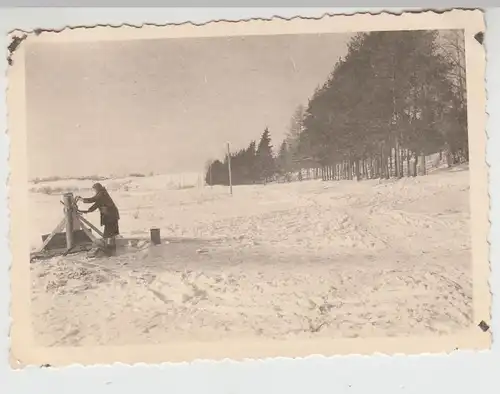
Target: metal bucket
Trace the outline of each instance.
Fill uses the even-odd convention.
[[[153,245],[157,245],[161,244],[161,242],[160,229],[156,228],[151,228],[150,231],[151,242]]]

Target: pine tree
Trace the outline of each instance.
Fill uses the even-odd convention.
[[[463,160],[468,160],[468,141],[467,118],[467,100],[466,77],[465,39],[463,30],[451,30],[440,33],[439,50],[445,60],[449,65],[448,74],[448,78],[451,83],[453,88],[454,98],[453,106],[456,113],[455,122],[445,134],[446,144],[446,150],[453,156],[461,156]]]
[[[257,182],[258,178],[256,167],[256,141],[251,141],[249,145],[246,149],[244,155],[244,164],[246,169],[247,183],[251,184]]]
[[[206,183],[209,185],[228,185],[228,171],[226,166],[219,160],[215,160],[209,165],[205,179]]]
[[[301,157],[299,147],[300,141],[300,137],[304,128],[305,109],[303,105],[299,105],[294,112],[290,121],[289,129],[285,140],[287,144],[289,155],[290,153],[290,161],[295,164],[295,167],[300,167]]]
[[[256,151],[256,172],[259,181],[263,181],[265,184],[275,173],[275,162],[272,150],[271,139],[269,130],[266,128],[263,133]]]
[[[284,140],[281,145],[276,160],[276,166],[277,172],[281,175],[285,175],[289,173],[289,172],[293,170],[292,153],[289,147],[287,140]]]

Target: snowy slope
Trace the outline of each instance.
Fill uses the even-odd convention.
[[[166,243],[157,247],[142,244],[124,247],[118,256],[106,260],[89,262],[82,256],[72,256],[32,265],[34,325],[38,340],[45,345],[68,344],[103,344],[114,345],[188,339],[208,340],[226,337],[268,337],[277,338],[321,336],[343,337],[450,333],[470,323],[472,310],[472,288],[469,228],[469,172],[466,167],[453,170],[439,170],[425,177],[385,181],[302,182],[234,187],[233,197],[225,187],[196,187],[174,190],[158,177],[119,180],[122,184],[108,185],[121,213],[121,229],[125,237],[147,237],[150,227],[159,227]],[[51,231],[61,216],[59,196],[32,192],[30,196],[33,221],[31,236],[33,246],[40,245],[40,234]],[[72,189],[83,190],[89,182],[73,181]],[[98,223],[96,215],[88,215],[91,221]]]

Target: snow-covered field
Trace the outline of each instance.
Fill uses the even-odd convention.
[[[41,345],[112,345],[154,343],[182,340],[216,340],[220,338],[239,338],[354,337],[447,334],[469,325],[472,313],[472,285],[469,228],[469,172],[466,167],[449,170],[439,170],[429,176],[387,181],[304,182],[235,187],[233,196],[223,187],[171,188],[163,176],[103,181],[120,209],[122,234],[126,238],[147,238],[151,227],[160,227],[164,244],[152,247],[145,241],[123,243],[116,257],[89,261],[83,254],[32,263],[32,313],[37,342]],[[89,195],[92,181],[66,181],[31,185],[31,242],[33,247],[41,245],[40,236],[51,231],[61,218],[60,195],[49,195],[35,191],[43,187]],[[87,216],[98,225],[98,213]]]

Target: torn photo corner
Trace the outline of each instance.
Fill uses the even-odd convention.
[[[12,256],[11,357],[13,366],[169,362],[320,355],[446,353],[461,349],[486,350],[491,345],[490,312],[486,143],[484,19],[480,10],[454,10],[443,12],[361,14],[300,18],[160,26],[67,28],[60,31],[12,32],[8,50],[8,130],[11,141],[9,199]]]

